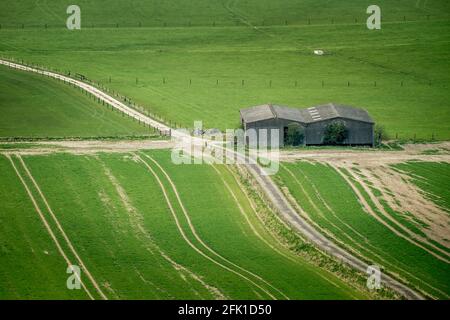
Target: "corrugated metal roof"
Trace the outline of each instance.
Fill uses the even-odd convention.
[[[278,118],[303,123],[311,123],[336,118],[344,118],[371,123],[374,123],[372,119],[366,110],[358,108],[330,103],[322,105],[314,106],[306,109],[302,109],[268,104],[242,109],[240,111],[242,117],[246,123],[250,123],[265,120]]]
[[[271,119],[274,119],[276,116],[273,111],[273,109],[271,105],[267,104],[263,105],[257,106],[239,110],[242,117],[246,123],[250,123],[260,121]]]
[[[305,121],[301,114],[300,109],[283,106],[275,106],[274,104],[273,109],[277,118],[281,119],[290,120],[298,122],[303,122]]]
[[[371,117],[365,109],[358,108],[342,105],[334,105],[334,107],[336,111],[339,115],[340,117],[345,118],[371,123],[375,123]]]

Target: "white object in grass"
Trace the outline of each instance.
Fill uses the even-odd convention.
[[[317,55],[321,55],[319,56],[324,55],[324,51],[322,50],[316,49],[318,50],[314,50],[314,54]]]

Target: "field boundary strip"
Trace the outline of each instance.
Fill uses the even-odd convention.
[[[282,164],[281,166],[292,178],[296,185],[297,184],[307,200],[311,205],[316,213],[321,216],[322,219],[341,232],[346,239],[354,246],[376,257],[385,264],[389,263],[377,254],[356,241],[342,229],[324,215],[323,211],[319,208],[317,206],[311,198],[309,194],[291,170]],[[302,211],[306,219],[324,234],[326,234],[334,240],[335,242],[340,244],[349,250],[353,251],[366,261],[370,261],[371,259],[361,252],[346,245],[342,240],[337,239],[333,232],[328,232],[311,218],[305,210],[301,208],[299,202],[293,199],[294,205],[296,205],[298,209]],[[360,237],[367,245],[376,250],[367,240],[367,239],[339,218],[337,217],[335,213],[321,197],[318,194],[316,195],[326,208],[329,211],[346,227]],[[314,190],[315,188],[310,180],[309,181]],[[306,180],[306,175],[303,174]]]
[[[245,210],[239,202],[235,193],[230,186],[223,176],[223,175],[213,164],[212,166],[219,176],[229,192],[242,215],[244,216],[247,222],[251,229],[254,233],[261,241],[275,252],[280,255],[292,262],[301,265],[300,261],[289,255],[283,252],[278,248],[272,245],[258,233],[258,232],[248,216],[245,212]],[[335,287],[340,287],[330,279],[313,268],[311,271]],[[228,171],[238,186],[244,190],[244,188],[241,184],[237,179],[232,171],[225,165],[226,170]],[[248,202],[252,210],[257,217],[257,210],[251,200],[249,199],[247,194],[243,191]],[[274,236],[273,238],[278,242],[278,241]]]
[[[45,228],[55,244],[60,254],[66,262],[68,266],[73,265],[71,261],[66,254],[63,249],[56,236],[52,230],[41,209],[38,204],[29,187],[20,173],[10,155],[4,155],[10,162],[17,176],[20,180],[31,201],[43,224]],[[86,286],[77,273],[74,273],[84,290],[87,294],[91,300],[96,300],[95,299]]]
[[[247,223],[250,227],[254,234],[264,243],[273,250],[282,256],[295,263],[298,263],[298,261],[292,257],[282,252],[277,248],[270,244],[267,240],[262,237],[253,224],[242,206],[239,202],[236,195],[224,178],[222,173],[213,165],[212,166],[222,181],[228,191],[232,197],[234,202],[238,208],[240,212],[244,217]],[[256,213],[256,208],[251,204],[250,199],[247,199],[252,209]],[[238,183],[234,177],[233,175],[233,179]],[[232,174],[228,168],[226,169]]]

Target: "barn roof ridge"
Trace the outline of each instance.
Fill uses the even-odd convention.
[[[273,107],[273,105],[274,104],[270,103],[268,105],[271,112],[274,118],[278,118],[278,116]]]
[[[271,103],[252,107],[239,110],[244,120],[249,123],[254,122],[272,119],[281,119],[294,121],[307,124],[337,118],[345,118],[370,123],[374,123],[374,122],[366,110],[350,106],[330,102],[325,104],[313,106],[306,108],[298,108],[278,105],[274,105]]]

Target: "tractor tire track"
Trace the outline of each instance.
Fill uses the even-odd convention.
[[[323,215],[323,218],[336,228],[355,246],[366,251],[375,257],[387,267],[391,268],[391,271],[398,270],[419,282],[424,286],[425,286],[443,294],[443,292],[436,288],[430,285],[406,270],[401,267],[393,264],[385,259],[377,253],[379,249],[369,243],[367,239],[355,231],[361,238],[372,250],[366,248],[356,241],[345,232],[328,219]],[[297,177],[293,174],[291,170],[284,165],[281,165],[291,176],[306,196],[307,194]],[[311,223],[315,225],[322,233],[327,234],[325,230],[308,217]],[[346,248],[353,251],[351,247],[350,248],[344,243],[332,236],[332,239]],[[312,186],[316,193],[318,193],[318,189],[314,186],[312,181],[303,173],[302,173]],[[322,198],[317,194],[318,197],[331,212],[334,212],[332,208],[328,206]],[[371,260],[361,253],[357,251],[355,252],[367,261]],[[389,256],[394,259],[397,259],[386,252],[382,252],[384,256]],[[306,198],[311,204],[312,200],[307,195]],[[334,215],[340,222],[342,220],[337,217],[335,212]],[[404,265],[400,260],[397,264]],[[397,274],[396,277],[402,278]],[[343,224],[347,225],[346,223],[342,221]],[[348,227],[353,230],[349,225]]]
[[[117,179],[103,161],[96,157],[102,166],[105,174],[113,186],[130,218],[130,223],[138,236],[143,241],[144,245],[149,252],[153,254],[153,249],[155,249],[161,256],[179,275],[183,280],[183,273],[187,275],[197,282],[217,300],[224,300],[228,298],[217,288],[207,283],[198,275],[186,267],[176,262],[164,251],[156,244],[149,233],[143,225],[143,216],[136,207],[135,208],[122,186]],[[143,280],[143,276],[136,267],[136,271]],[[150,282],[150,281],[145,279],[145,281]]]
[[[293,257],[283,252],[279,249],[271,244],[259,234],[254,225],[239,202],[236,195],[224,178],[222,173],[213,165],[214,170],[216,171],[229,192],[242,215],[246,220],[247,224],[249,225],[253,232],[261,241],[275,252],[281,256],[298,265],[304,266],[300,262]],[[340,287],[337,284],[322,274],[316,271],[317,270],[312,270],[315,274],[323,279],[332,285],[338,288]],[[244,189],[231,170],[230,170],[226,164],[225,168],[231,174],[235,182],[240,186],[243,191]],[[249,199],[247,194],[245,194],[248,201],[252,210],[256,216],[258,216],[256,208],[250,199]]]
[[[20,180],[26,191],[34,207],[46,229],[56,246],[58,251],[63,258],[66,262],[68,266],[74,265],[73,264],[64,251],[59,241],[52,230],[49,224],[39,206],[30,189],[22,176],[16,166],[10,155],[4,155],[10,162],[17,176]],[[77,273],[74,273],[77,279],[91,300],[95,300],[95,299]]]
[[[178,230],[185,241],[192,249],[202,256],[216,265],[242,278],[250,283],[256,287],[270,297],[271,299],[276,300],[276,297],[273,295],[266,289],[259,285],[249,278],[242,274],[238,272],[219,262],[205,253],[196,246],[192,242],[187,236],[183,229],[174,209],[168,195],[165,187],[159,177],[150,165],[145,161],[138,155],[134,154],[137,158],[152,174],[157,181],[162,191],[167,204],[171,212],[177,226]],[[198,242],[202,243],[201,241]]]
[[[254,273],[232,262],[219,254],[206,244],[200,237],[197,233],[195,228],[191,221],[190,217],[182,202],[176,187],[172,180],[166,171],[162,167],[158,162],[148,155],[144,155],[149,159],[161,170],[169,182],[173,190],[185,216],[191,230],[196,239],[209,251],[216,256],[226,262],[232,265],[242,271],[256,278],[264,283],[279,293],[287,299],[289,299],[285,294],[268,282],[261,277]]]
[[[342,172],[334,165],[330,164],[330,166],[334,168],[344,179],[352,189],[356,195],[363,206],[370,215],[387,228],[397,236],[424,250],[438,259],[448,263],[446,260],[439,255],[428,249],[421,244],[408,237],[401,233],[386,222],[377,215],[361,193],[351,180]]]
[[[367,185],[365,183],[353,170],[348,170],[351,175],[361,186],[368,195],[370,199],[374,204],[379,212],[391,222],[403,231],[408,234],[408,238],[413,241],[419,245],[420,244],[421,248],[432,254],[439,259],[447,263],[450,263],[450,261],[444,257],[424,247],[426,245],[430,246],[435,250],[440,252],[448,257],[450,254],[444,250],[427,241],[428,240],[416,234],[394,219],[391,215],[387,213],[383,206]]]
[[[307,200],[311,205],[316,213],[321,216],[321,218],[328,222],[332,226],[341,232],[343,236],[355,246],[366,251],[376,257],[385,262],[379,255],[368,249],[356,241],[346,232],[326,217],[322,210],[318,208],[305,189],[298,179],[290,169],[283,165],[281,165],[292,178],[299,187]],[[304,209],[300,209],[303,211],[304,216],[308,219],[310,223],[315,225],[322,233],[326,234],[332,238],[336,242],[340,244],[341,246],[346,247],[345,243],[335,237],[335,236],[332,232],[328,232],[323,228],[313,221],[313,220],[307,213]],[[358,235],[366,244],[374,249],[372,245],[368,243],[366,238],[362,237],[359,233],[355,231],[349,226],[345,223],[341,221],[347,227]],[[367,261],[371,261],[365,255],[358,251],[351,248],[348,249],[353,251],[359,255]],[[300,207],[296,201],[295,200],[295,204]],[[318,196],[319,200],[322,198]],[[340,220],[337,216],[335,217]],[[323,204],[326,206],[328,204]]]
[[[18,158],[29,178],[38,192],[46,207],[58,229],[62,235],[65,241],[78,262],[99,294],[104,300],[108,300],[107,296],[103,293],[100,287],[92,275],[75,249],[72,243],[59,222],[59,221],[51,208],[46,198],[25,163],[20,155],[17,155]]]

